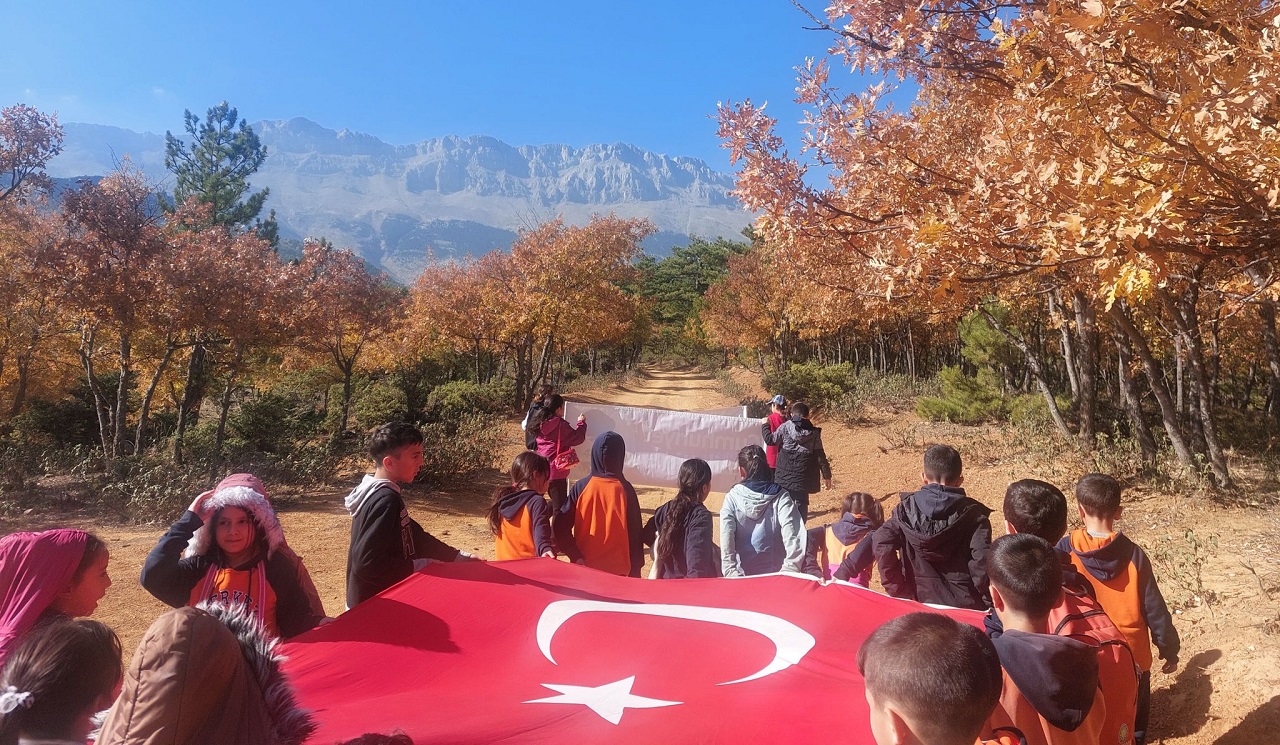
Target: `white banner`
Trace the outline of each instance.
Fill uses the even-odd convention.
[[[624,407],[568,402],[564,418],[573,423],[579,415],[585,416],[588,428],[587,440],[577,449],[581,461],[570,478],[580,478],[589,472],[591,445],[600,434],[611,430],[620,434],[626,442],[625,477],[634,484],[676,488],[679,468],[686,459],[701,458],[709,464],[713,473],[712,491],[725,492],[740,480],[737,469],[737,453],[743,446],[762,443],[759,420],[733,416],[632,407]]]
[[[747,406],[734,406],[721,408],[701,410],[695,413],[744,418],[748,417]]]

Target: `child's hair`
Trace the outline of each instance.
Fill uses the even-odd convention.
[[[884,522],[883,507],[871,494],[862,492],[853,492],[845,497],[842,501],[841,508],[842,514],[847,513],[866,516],[874,527],[878,527]]]
[[[797,401],[792,404],[790,408],[790,415],[793,417],[798,416],[802,418],[806,418],[809,416],[810,410],[807,404]]]
[[[1024,479],[1011,483],[1007,488],[1003,503],[1003,511],[1005,518],[1017,532],[1038,536],[1051,543],[1055,543],[1066,533],[1068,522],[1066,497],[1055,485],[1036,479]]]
[[[950,483],[963,476],[963,466],[961,456],[956,449],[948,445],[936,444],[926,450],[923,461],[923,469],[926,479],[932,482],[943,483]]]
[[[0,714],[0,744],[9,745],[18,741],[19,736],[44,739],[66,739],[72,736],[71,728],[99,700],[110,696],[123,677],[120,640],[110,628],[97,621],[79,619],[54,621],[31,630],[7,661],[4,670],[0,699],[8,698],[3,707],[14,706],[8,714]]]
[[[338,745],[413,745],[412,739],[401,731],[393,734],[367,733],[353,739],[344,741]]]
[[[555,393],[555,386],[548,384],[543,384],[539,386],[537,400],[540,402],[547,396]]]
[[[770,480],[770,472],[765,451],[758,445],[753,444],[743,447],[738,454],[738,466],[744,470],[743,479],[748,481],[759,480]]]
[[[857,666],[872,697],[879,703],[891,703],[904,717],[919,740],[934,745],[972,745],[999,700],[1002,688],[1001,668],[994,645],[979,629],[936,613],[914,612],[895,618],[876,629],[860,647],[857,657]]]
[[[1055,551],[1051,544],[1041,537],[1028,533],[1017,533],[1003,536],[992,542],[987,557],[987,567],[990,581],[1013,610],[1034,618],[1044,617],[1057,605],[1061,597],[1061,567]]]
[[[501,535],[502,516],[498,505],[502,498],[528,488],[531,481],[535,476],[550,478],[550,463],[546,458],[532,451],[525,451],[517,455],[510,468],[510,483],[500,487],[494,493],[492,504],[488,512],[488,523],[492,533],[496,536]]]
[[[656,559],[660,564],[670,558],[674,549],[674,538],[676,531],[682,527],[686,516],[701,503],[701,489],[712,481],[712,472],[708,462],[695,458],[683,461],[678,473],[679,489],[666,515],[657,538],[657,554]]]
[[[422,444],[424,440],[422,433],[417,427],[405,422],[396,421],[379,426],[372,434],[369,445],[369,453],[375,463],[381,465],[383,459],[388,456],[395,455],[397,451],[409,445]]]
[[[1114,516],[1121,504],[1121,486],[1117,480],[1107,474],[1091,473],[1080,478],[1076,485],[1076,497],[1079,504],[1090,517],[1108,518]]]
[[[82,557],[74,572],[71,582],[73,586],[79,584],[88,570],[98,559],[109,555],[108,547],[102,539],[91,533],[86,533],[87,539]]]
[[[526,427],[526,431],[536,436],[540,433],[542,424],[565,404],[563,397],[554,393],[542,397],[539,407],[529,418]]]

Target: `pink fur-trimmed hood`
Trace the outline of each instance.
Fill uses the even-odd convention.
[[[196,530],[183,554],[184,558],[199,555],[208,555],[214,547],[214,537],[210,525],[218,511],[226,507],[238,507],[246,510],[256,521],[258,529],[265,535],[268,549],[268,556],[273,555],[285,542],[283,529],[268,499],[262,494],[246,486],[233,486],[219,489],[204,502],[203,506],[206,517],[206,523]]]

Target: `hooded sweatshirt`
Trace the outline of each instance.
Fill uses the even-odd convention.
[[[720,514],[723,575],[727,577],[759,575],[781,571],[802,572],[806,540],[803,519],[790,495],[778,484],[769,481],[747,480],[736,485],[725,495]]]
[[[795,416],[771,432],[768,424],[761,424],[763,439],[767,445],[779,447],[774,482],[790,492],[809,494],[818,492],[821,488],[820,478],[830,479],[832,474],[821,440],[821,428],[815,427],[809,419]]]
[[[352,517],[351,536],[347,567],[347,608],[351,608],[410,576],[415,570],[415,560],[435,559],[443,561],[455,561],[461,553],[427,533],[417,522],[411,519],[395,482],[366,474],[360,484],[345,498],[344,503]]]
[[[991,541],[990,509],[967,496],[963,489],[932,483],[926,485],[919,491],[903,498],[890,517],[874,534],[873,550],[885,591],[892,596],[914,599],[921,602],[980,610],[990,608],[989,583],[986,568],[986,557]]]
[[[89,536],[84,530],[58,529],[46,531],[13,533],[0,540],[0,670],[9,655],[19,644],[23,636],[35,626],[57,596],[69,586],[84,555]]]
[[[991,728],[1013,726],[1022,731],[1031,745],[1096,745],[1102,742],[1101,735],[1106,715],[1106,705],[1099,682],[1096,647],[1087,643],[1066,637],[1009,630],[994,641],[1003,672],[1004,683],[1000,701],[989,721]]]
[[[683,578],[704,578],[721,576],[721,556],[718,548],[713,541],[713,516],[703,503],[696,503],[689,508],[682,517],[682,524],[673,527],[671,552],[665,561],[659,562],[654,577],[660,579]],[[660,506],[643,528],[643,542],[657,549],[658,537],[668,520],[673,519],[675,499]]]
[[[281,658],[275,652],[276,641],[264,636],[260,626],[248,615],[220,605],[206,608],[186,607],[165,613],[147,630],[124,676],[122,689],[96,740],[99,745],[302,745],[315,726],[308,713],[298,708],[293,691],[280,669]]]
[[[538,557],[547,552],[555,551],[550,524],[551,510],[544,497],[535,491],[526,489],[500,498],[497,505],[502,521],[499,535],[495,536],[496,559],[501,560]]]
[[[870,579],[870,568],[872,556],[870,550],[871,538],[876,528],[867,516],[861,514],[843,513],[840,520],[830,525],[823,531],[822,542],[819,548],[819,560],[825,579],[835,578],[854,581],[862,586],[868,586]]]
[[[1141,548],[1119,532],[1101,538],[1093,536],[1083,529],[1077,529],[1058,543],[1059,550],[1070,552],[1073,563],[1091,578],[1098,602],[1125,637],[1141,670],[1147,672],[1152,665],[1151,642],[1156,645],[1161,659],[1176,662],[1180,651],[1180,641],[1170,613],[1156,582],[1149,559]]]
[[[585,441],[587,430],[585,422],[575,428],[560,416],[551,416],[542,422],[536,440],[536,452],[546,458],[552,465],[550,476],[551,480],[564,479],[568,477],[570,471],[555,469],[554,462],[558,454],[572,449]]]
[[[620,434],[606,431],[594,441],[591,456],[591,472],[589,476],[576,482],[569,492],[554,526],[557,546],[574,562],[582,560],[587,566],[621,576],[640,577],[644,562],[641,513],[638,498],[633,486],[622,476],[625,457],[625,443]]]

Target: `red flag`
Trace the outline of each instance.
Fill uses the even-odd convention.
[[[547,558],[507,562],[437,563],[316,630],[285,644],[286,665],[303,707],[311,709],[320,725],[311,742],[332,743],[370,732],[404,731],[417,743],[560,742],[784,742],[836,737],[848,743],[873,743],[856,655],[860,643],[880,624],[901,614],[929,608],[857,587],[782,575],[749,578],[653,581],[619,577]],[[981,626],[980,612],[946,609],[947,616]]]

